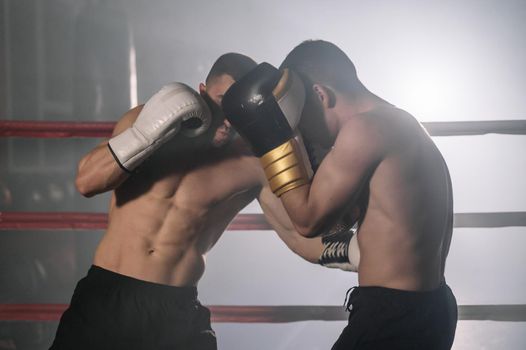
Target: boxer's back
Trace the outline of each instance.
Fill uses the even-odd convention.
[[[185,145],[176,141],[165,146],[152,156],[139,171],[131,176],[114,191],[110,206],[108,229],[95,253],[94,264],[115,272],[148,281],[179,286],[196,285],[204,270],[204,255],[215,243],[234,216],[253,199],[261,181],[261,173],[255,159],[234,143],[223,147],[185,153],[179,152]]]
[[[442,156],[430,138],[413,117],[402,111],[392,108],[383,108],[372,112],[371,117],[375,123],[379,123],[381,131],[387,143],[386,155],[375,170],[370,181],[367,212],[360,229],[359,240],[361,252],[360,274],[359,278],[362,285],[373,285],[410,290],[428,290],[437,287],[443,279],[444,266],[451,238],[453,213],[450,176]]]

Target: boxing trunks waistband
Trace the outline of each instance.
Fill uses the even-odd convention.
[[[445,295],[450,293],[451,291],[448,285],[443,281],[437,288],[427,291],[410,291],[384,287],[372,286],[359,286],[353,287],[347,291],[351,293],[346,306],[349,310],[353,309],[355,304],[357,306],[370,300],[378,298],[382,299],[387,298],[393,299],[403,303],[413,304],[417,304],[421,302],[426,303],[436,299],[440,299]]]
[[[95,265],[91,265],[86,277],[79,282],[79,284],[86,282],[95,286],[99,286],[107,291],[114,289],[124,288],[130,292],[134,292],[146,296],[150,298],[154,297],[162,299],[169,299],[174,298],[181,300],[193,301],[197,300],[197,288],[193,286],[178,287],[141,280],[111,271]]]

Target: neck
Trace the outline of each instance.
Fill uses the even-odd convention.
[[[339,93],[337,97],[338,104],[334,107],[337,123],[337,130],[339,131],[344,123],[357,115],[364,114],[379,107],[392,106],[391,104],[364,88],[365,89],[355,93]]]

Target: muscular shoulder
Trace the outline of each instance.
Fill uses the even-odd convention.
[[[357,142],[366,145],[385,148],[387,150],[392,149],[402,144],[417,133],[421,132],[422,128],[418,121],[410,114],[403,110],[393,107],[382,107],[359,115],[353,116],[348,122],[344,124],[340,133],[343,142]]]
[[[359,148],[368,148],[374,146],[376,147],[385,142],[385,126],[381,119],[377,115],[361,114],[352,117],[344,123],[337,137],[334,145],[334,149]]]

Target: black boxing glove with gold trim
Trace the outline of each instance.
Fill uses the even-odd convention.
[[[259,157],[272,190],[275,194],[279,196],[288,191],[308,183],[310,170],[305,164],[303,148],[294,138],[294,131],[299,121],[305,100],[305,88],[300,78],[291,70],[280,71],[267,63],[262,63],[230,87],[222,99],[222,107],[226,117],[242,137],[250,144],[255,155]]]

